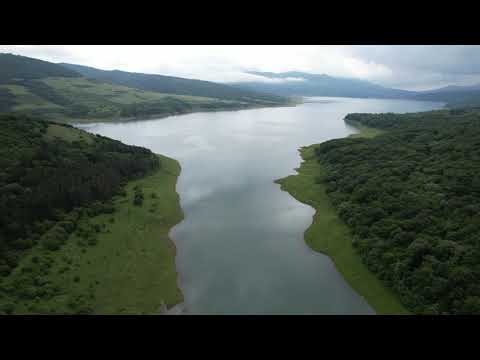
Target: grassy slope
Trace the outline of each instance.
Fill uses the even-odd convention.
[[[0,87],[5,89],[15,96],[16,105],[11,109],[14,111],[26,111],[36,109],[49,109],[54,111],[62,108],[61,107],[46,100],[32,93],[24,86],[18,85],[8,84],[10,85],[0,85]]]
[[[15,279],[23,266],[31,264],[34,256],[54,259],[48,275],[41,277],[62,289],[62,294],[46,300],[20,302],[15,305],[14,313],[70,313],[73,309],[68,304],[82,296],[87,304],[97,314],[158,314],[164,304],[170,307],[182,301],[183,297],[177,285],[177,277],[175,265],[175,247],[168,235],[171,228],[183,219],[183,214],[179,204],[179,198],[175,188],[180,171],[180,165],[175,160],[159,155],[162,166],[160,170],[144,178],[129,182],[126,187],[127,197],[115,197],[114,202],[116,211],[112,214],[104,214],[89,219],[90,223],[106,225],[98,236],[98,243],[93,246],[80,246],[74,233],[59,251],[50,252],[39,246],[32,249],[22,260],[18,267],[6,280],[4,285]],[[78,140],[78,136],[85,136],[83,131],[51,125],[46,135],[52,138],[57,136],[70,141]],[[134,187],[137,185],[143,189],[145,199],[142,207],[133,205]],[[158,197],[151,197],[154,191]]]
[[[390,290],[385,287],[379,279],[367,269],[353,248],[349,228],[338,217],[335,210],[331,204],[325,191],[324,185],[315,183],[315,179],[324,171],[321,166],[313,157],[314,148],[319,145],[313,145],[299,149],[304,161],[297,170],[298,174],[275,181],[281,185],[281,189],[288,192],[299,201],[309,205],[316,209],[312,224],[307,230],[304,235],[306,243],[314,250],[325,254],[331,257],[340,273],[355,291],[365,298],[378,314],[408,314],[408,312]],[[352,135],[371,137],[379,134],[379,130],[362,127],[359,134]]]
[[[64,96],[73,100],[83,100],[87,101],[94,97],[105,97],[110,101],[120,104],[129,104],[146,101],[160,101],[167,96],[194,103],[201,103],[216,102],[221,100],[212,98],[180,95],[165,94],[140,90],[131,88],[124,86],[98,82],[82,78],[48,78],[41,80],[58,91]]]
[[[181,101],[188,105],[179,113],[185,113],[197,111],[213,111],[238,109],[265,106],[274,106],[275,104],[259,101],[253,104],[246,101],[221,99],[208,97],[168,94],[141,90],[119,85],[104,83],[80,77],[66,77],[56,78],[52,77],[34,81],[42,82],[50,87],[58,94],[77,106],[82,106],[89,109],[90,114],[72,119],[67,114],[68,106],[57,104],[31,92],[29,88],[23,85],[3,84],[0,87],[7,90],[14,95],[16,104],[11,110],[23,112],[41,111],[42,117],[63,122],[87,122],[121,120],[126,120],[120,114],[122,106],[137,104],[165,104],[168,109],[169,99]],[[144,117],[168,116],[178,112],[173,109],[154,115],[149,115]],[[293,105],[289,103],[280,105]]]
[[[47,140],[52,141],[56,138],[59,138],[65,141],[71,142],[78,141],[84,141],[88,143],[92,143],[92,139],[90,135],[84,131],[79,129],[73,128],[69,128],[61,125],[51,124],[48,128],[44,138]]]
[[[44,82],[63,97],[78,105],[85,106],[92,111],[92,115],[77,119],[70,119],[65,113],[66,107],[56,104],[32,93],[26,86],[10,84],[2,84],[0,87],[7,90],[14,95],[16,104],[11,110],[21,112],[42,111],[43,117],[63,122],[76,121],[89,122],[101,120],[112,120],[120,117],[120,107],[124,105],[147,103],[164,103],[169,99],[175,99],[187,103],[196,111],[212,106],[219,107],[223,106],[227,109],[236,104],[239,108],[247,106],[247,103],[206,97],[181,95],[166,94],[146,91],[130,88],[124,86],[101,83],[83,78],[46,78],[38,81]],[[103,113],[107,114],[99,116]]]

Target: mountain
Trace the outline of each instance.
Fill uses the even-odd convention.
[[[80,77],[81,75],[77,72],[50,62],[40,60],[26,57],[9,54],[0,54],[0,83],[6,83],[21,79],[27,80],[38,79],[49,77]]]
[[[413,98],[417,100],[438,101],[447,103],[447,107],[454,108],[473,108],[480,107],[480,84],[467,86],[456,86],[452,85],[436,89],[418,92]]]
[[[194,96],[210,97],[228,100],[237,100],[253,102],[281,102],[286,100],[283,97],[241,89],[232,86],[206,81],[160,75],[128,72],[116,70],[108,71],[85,66],[63,63],[61,65],[78,73],[87,78],[118,85],[128,86],[137,89],[154,92]]]
[[[477,85],[465,86],[449,85],[441,88],[423,91],[420,92],[422,93],[435,94],[444,93],[461,92],[476,91],[480,91],[480,84],[475,84]]]
[[[247,73],[265,78],[262,80],[231,83],[231,85],[238,87],[257,91],[268,92],[284,96],[332,96],[347,97],[370,98],[407,98],[415,95],[415,92],[403,90],[388,88],[363,80],[330,76],[323,74],[313,74],[302,72],[286,72],[282,73],[260,72],[256,72],[252,71]]]
[[[164,77],[159,75],[137,74],[118,71],[110,72],[74,65],[65,66],[27,57],[9,54],[0,54],[0,113],[19,113],[59,121],[91,121],[146,117],[164,116],[199,111],[231,110],[264,106],[276,106],[288,104],[288,99],[274,95],[258,94],[251,91],[241,90],[225,85],[195,80]],[[164,86],[163,79],[167,79]]]
[[[302,72],[289,72],[279,73],[250,71],[246,73],[263,78],[256,81],[249,81],[229,83],[235,87],[266,92],[284,96],[330,96],[362,98],[378,98],[409,99],[413,100],[443,102],[450,108],[475,108],[480,107],[480,84],[469,86],[458,86],[452,85],[436,89],[424,91],[409,91],[385,87],[363,80],[330,76],[323,74],[313,74]]]

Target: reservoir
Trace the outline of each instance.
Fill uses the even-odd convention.
[[[349,287],[328,257],[310,249],[303,240],[303,234],[312,222],[314,209],[297,201],[273,182],[294,173],[301,161],[298,151],[299,147],[347,136],[357,131],[344,123],[343,118],[351,112],[416,112],[441,108],[441,103],[401,100],[334,98],[307,98],[304,103],[295,107],[267,108],[235,111],[196,113],[159,119],[121,123],[98,123],[78,126],[89,131],[113,138],[128,144],[142,146],[178,160],[183,168],[177,186],[185,219],[173,229],[170,234],[177,248],[176,262],[179,285],[186,299],[182,307],[188,314],[375,314],[369,304]]]

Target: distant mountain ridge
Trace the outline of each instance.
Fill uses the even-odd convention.
[[[480,84],[476,84],[474,85],[462,86],[454,85],[450,85],[443,87],[435,89],[421,91],[421,93],[427,93],[431,94],[436,93],[457,92],[473,91],[477,91],[480,90]]]
[[[313,74],[295,71],[280,73],[249,71],[248,74],[261,76],[269,80],[265,81],[248,81],[231,83],[231,85],[252,90],[267,92],[284,96],[332,96],[349,97],[368,98],[372,97],[377,98],[406,98],[415,96],[415,92],[404,90],[389,88],[374,84],[368,81],[364,80],[348,78],[335,77],[324,74]],[[274,81],[276,80],[285,80],[283,81]]]
[[[241,89],[231,86],[223,84],[200,80],[154,74],[149,74],[123,71],[119,70],[102,70],[91,67],[66,63],[58,64],[76,72],[87,78],[93,79],[118,85],[131,87],[142,90],[181,95],[212,97],[221,99],[236,100],[244,100],[251,101],[258,99],[268,101],[284,101],[285,99],[279,96]]]
[[[453,108],[476,108],[480,107],[480,84],[475,85],[465,86],[450,85],[440,88],[418,92],[414,99],[418,100],[439,101],[447,103],[447,106]]]
[[[365,80],[330,76],[325,74],[313,74],[296,71],[285,72],[281,73],[250,71],[245,73],[265,78],[264,80],[229,83],[237,87],[285,96],[321,96],[367,98],[409,99],[413,100],[443,102],[449,107],[454,108],[466,107],[473,108],[480,107],[480,84],[469,86],[459,86],[453,85],[425,91],[411,91],[384,87]]]

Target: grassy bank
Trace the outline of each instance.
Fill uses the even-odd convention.
[[[304,235],[306,243],[314,250],[325,254],[332,258],[338,270],[354,290],[367,300],[378,314],[408,314],[408,312],[390,290],[385,287],[379,279],[366,268],[352,246],[351,235],[347,226],[338,217],[326,194],[324,185],[316,183],[317,177],[322,176],[324,171],[322,167],[313,156],[316,144],[299,149],[303,160],[297,175],[292,175],[275,182],[281,185],[281,189],[288,192],[299,201],[309,205],[316,209],[312,224],[307,230]],[[379,134],[378,130],[363,127],[357,136],[364,136],[371,137]]]
[[[164,305],[170,307],[182,301],[183,297],[177,285],[177,276],[175,266],[175,247],[168,235],[171,228],[183,219],[183,215],[175,188],[180,166],[177,161],[160,155],[161,169],[144,178],[129,182],[125,188],[127,196],[116,196],[113,201],[115,210],[112,214],[104,214],[81,220],[98,231],[96,244],[85,245],[76,232],[71,235],[66,244],[53,253],[39,246],[34,247],[9,277],[3,280],[2,287],[15,286],[26,269],[31,273],[35,273],[35,265],[46,265],[47,270],[38,279],[56,290],[55,296],[30,298],[24,294],[19,298],[11,300],[9,305],[13,313],[82,313],[105,314],[159,314]],[[144,200],[142,206],[135,206],[133,202],[135,187],[142,189]]]

